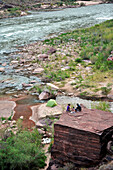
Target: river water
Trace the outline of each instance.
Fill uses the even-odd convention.
[[[1,19],[0,22],[0,67],[1,67],[5,67],[5,68],[5,72],[0,72],[0,89],[2,92],[5,88],[5,92],[11,93],[15,90],[21,90],[22,88],[22,83],[29,83],[30,80],[35,80],[40,83],[40,80],[36,77],[34,76],[28,77],[20,73],[16,74],[15,73],[12,66],[10,66],[10,60],[9,53],[14,51],[18,49],[18,46],[21,46],[32,43],[36,41],[44,39],[48,37],[53,34],[53,35],[57,35],[59,33],[68,31],[76,29],[82,27],[82,28],[91,26],[102,22],[106,20],[113,19],[113,4],[102,4],[98,5],[90,6],[78,8],[68,8],[63,10],[46,12],[31,12],[31,15],[20,17],[15,18]],[[3,66],[3,63],[7,63],[5,64],[7,65]]]
[[[97,5],[78,8],[69,8],[62,10],[58,11],[44,12],[31,12],[31,15],[20,17],[15,18],[1,19],[0,22],[0,54],[7,53],[16,49],[18,45],[22,45],[46,38],[50,34],[57,34],[57,33],[75,29],[82,27],[89,27],[109,19],[113,19],[113,4],[100,4],[102,5]]]

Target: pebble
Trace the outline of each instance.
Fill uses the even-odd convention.
[[[0,67],[0,72],[4,72],[5,70],[5,68],[4,67]]]

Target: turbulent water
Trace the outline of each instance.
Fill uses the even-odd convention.
[[[30,78],[20,75],[19,73],[15,75],[11,66],[9,66],[10,58],[7,54],[11,52],[17,50],[17,46],[21,46],[27,44],[40,40],[44,39],[52,34],[58,34],[58,33],[83,27],[88,27],[102,22],[106,20],[113,19],[113,4],[100,4],[102,5],[97,5],[78,8],[69,8],[62,10],[58,11],[44,12],[31,12],[31,15],[26,16],[22,17],[3,19],[0,20],[0,67],[4,67],[1,65],[6,62],[8,64],[5,66],[5,73],[0,73],[0,89],[6,88],[6,87],[10,88],[21,89],[22,87],[22,82],[25,83],[29,83],[29,80],[36,79],[38,78],[34,77],[30,77]]]
[[[0,20],[0,54],[4,53],[5,52],[13,51],[17,46],[18,45],[28,44],[29,43],[38,40],[43,39],[49,35],[49,34],[53,34],[65,31],[76,29],[82,27],[88,27],[104,21],[113,18],[113,4],[100,4],[102,5],[97,5],[78,8],[70,8],[59,11],[43,12],[32,12],[31,15],[22,17],[4,19]]]

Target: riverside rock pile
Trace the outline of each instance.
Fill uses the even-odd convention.
[[[75,115],[70,113],[70,114],[65,113],[60,117],[59,121],[56,122],[54,126],[54,142],[51,154],[52,158],[51,165],[56,162],[62,165],[67,164],[65,163],[70,162],[72,163],[76,166],[80,166],[84,167],[93,166],[99,163],[102,158],[106,155],[108,142],[111,140],[113,132],[113,118],[112,113],[98,110],[94,109],[88,109],[83,106],[82,105],[82,110],[81,112],[77,112]]]

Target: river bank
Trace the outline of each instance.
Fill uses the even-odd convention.
[[[82,98],[93,99],[104,99],[113,100],[113,84],[112,69],[107,69],[112,63],[112,61],[108,62],[107,59],[112,51],[112,46],[110,52],[107,51],[107,54],[105,62],[107,70],[104,71],[105,67],[104,69],[100,62],[99,69],[96,63],[96,59],[98,62],[98,58],[93,56],[89,59],[87,55],[91,54],[94,52],[88,46],[86,50],[89,50],[87,54],[84,51],[84,47],[82,50],[81,43],[83,47],[83,38],[87,39],[88,36],[90,36],[89,32],[93,35],[92,29],[97,30],[96,26],[85,30],[85,35],[82,30],[77,30],[73,32],[65,33],[62,34],[57,37],[48,39],[32,44],[22,47],[20,47],[18,52],[10,54],[10,57],[17,56],[17,58],[9,63],[14,67],[16,73],[21,72],[27,74],[27,76],[35,76],[39,78],[44,84],[45,87],[47,83],[51,83],[57,87],[61,91],[67,95],[74,96],[78,96]],[[28,93],[32,93],[36,92],[36,88],[34,86],[40,89],[44,86],[42,85],[35,85],[36,81],[33,81],[28,84],[23,84],[24,90]],[[94,48],[97,54],[100,53],[99,48],[100,48],[102,54],[104,54],[102,48],[104,47],[97,47],[97,43]],[[104,30],[108,22],[110,23],[113,21],[109,21],[102,25]],[[80,36],[82,32],[82,38]],[[76,39],[73,39],[75,35]],[[103,32],[101,28],[101,33]],[[88,39],[88,43],[90,42]]]
[[[0,19],[7,18],[17,17],[21,16],[25,16],[30,14],[30,12],[27,12],[31,10],[38,11],[49,11],[62,10],[66,8],[78,8],[83,6],[96,5],[101,4],[104,2],[100,0],[101,1],[76,1],[75,3],[71,2],[57,2],[53,3],[53,4],[49,2],[50,3],[45,2],[47,3],[40,3],[30,4],[30,7],[28,4],[20,5],[16,5],[12,3],[6,4],[5,3],[1,4],[0,5]]]
[[[3,67],[0,67],[0,71],[3,78],[0,82],[2,86],[3,90],[1,88],[1,93],[14,95],[15,93],[21,95],[19,94],[25,93],[23,94],[39,95],[39,91],[43,91],[45,87],[50,90],[51,86],[47,88],[49,82],[50,83],[57,87],[58,91],[56,94],[59,93],[71,96],[77,96],[83,98],[91,99],[95,100],[97,99],[106,100],[113,100],[113,85],[112,68],[111,70],[112,65],[112,61],[107,61],[107,59],[112,53],[112,47],[110,44],[108,50],[108,45],[106,45],[106,55],[105,53],[105,45],[101,45],[98,43],[92,46],[92,40],[95,36],[93,35],[94,31],[98,33],[99,28],[102,35],[109,24],[112,30],[112,20],[99,25],[98,30],[96,26],[86,29],[84,34],[84,29],[76,30],[72,32],[60,34],[56,37],[51,38],[21,47],[18,48],[18,51],[12,53],[7,57],[11,59],[8,64],[9,66],[7,71],[6,63],[1,63]],[[12,76],[8,78],[6,75],[9,68],[11,66],[13,75],[15,74],[14,79],[12,79]],[[106,56],[106,60],[103,62],[98,61],[100,53]],[[93,41],[97,42],[98,36],[97,35],[97,39],[93,40]],[[84,46],[84,38],[86,44],[89,44]],[[18,83],[18,79],[18,74],[20,79]],[[108,39],[108,44],[111,43]],[[29,76],[31,79],[29,80]],[[109,32],[106,33],[109,34]]]

